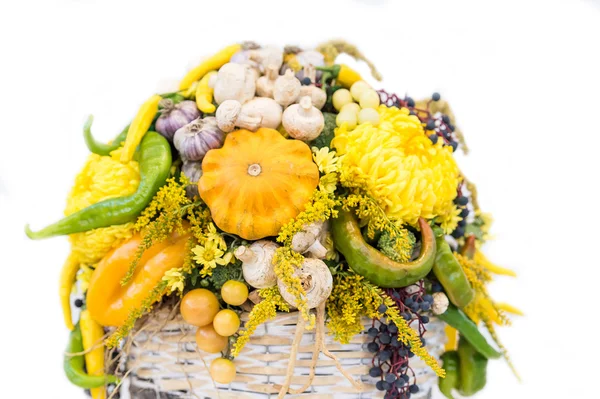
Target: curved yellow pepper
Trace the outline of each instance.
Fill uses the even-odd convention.
[[[121,153],[120,162],[125,163],[131,161],[137,147],[148,130],[158,110],[158,105],[162,97],[158,95],[153,95],[142,105],[129,127],[125,142]]]
[[[179,87],[180,90],[186,90],[196,81],[200,79],[209,72],[213,70],[217,70],[230,61],[231,57],[236,53],[241,50],[241,44],[235,44],[224,48],[217,53],[205,60],[199,65],[187,73],[185,77],[181,81]]]
[[[103,327],[94,321],[91,317],[89,310],[82,310],[80,317],[80,327],[82,336],[82,340],[85,353],[85,360],[86,370],[89,375],[104,375],[104,347],[102,343],[104,335]],[[90,391],[92,399],[106,399],[106,389],[103,387],[93,388]]]
[[[209,86],[209,82],[212,76],[216,75],[218,73],[215,71],[211,71],[206,74],[199,82],[197,86],[195,94],[195,98],[198,109],[204,113],[211,113],[215,112],[216,108],[212,103],[214,90],[213,88]]]
[[[59,288],[59,292],[65,325],[70,330],[74,330],[74,325],[72,321],[72,316],[70,300],[70,296],[77,273],[79,271],[80,265],[78,258],[74,253],[71,253],[65,262],[61,272]]]
[[[474,255],[473,260],[478,264],[485,268],[488,271],[494,274],[501,275],[516,277],[518,275],[514,271],[497,265],[489,261],[485,255],[481,251],[477,250]]]
[[[153,245],[145,251],[139,262],[131,279],[126,285],[122,286],[120,282],[125,277],[142,241],[142,234],[137,234],[129,240],[106,255],[96,268],[90,280],[86,301],[88,310],[95,321],[104,326],[120,326],[124,324],[131,311],[139,308],[144,300],[160,281],[168,270],[181,267],[184,263],[186,243],[190,235],[175,232],[167,239]]]
[[[337,83],[347,88],[349,88],[358,81],[362,80],[361,75],[356,71],[350,67],[344,64],[340,64],[340,70],[338,75],[336,79]]]

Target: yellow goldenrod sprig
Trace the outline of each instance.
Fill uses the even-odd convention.
[[[289,306],[286,301],[282,298],[277,287],[272,287],[259,290],[259,294],[262,299],[262,301],[255,305],[251,311],[247,322],[245,323],[244,328],[240,333],[234,345],[231,355],[234,357],[238,356],[241,351],[244,347],[247,344],[259,325],[275,317],[277,313],[277,310],[289,312]]]

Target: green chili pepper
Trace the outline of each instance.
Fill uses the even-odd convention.
[[[337,218],[332,220],[332,231],[336,248],[343,254],[350,267],[358,274],[364,277],[371,282],[381,287],[391,288],[404,287],[410,285],[426,276],[433,266],[436,249],[435,237],[431,228],[424,219],[419,219],[422,238],[421,251],[419,257],[411,262],[403,263],[394,261],[367,243],[364,239],[355,216],[350,211],[340,210]]]
[[[71,332],[64,359],[64,371],[69,381],[76,386],[87,389],[96,388],[103,386],[108,383],[117,383],[118,379],[112,375],[100,375],[96,376],[88,375],[84,370],[85,360],[83,354],[78,354],[84,351],[82,336],[79,324],[77,324],[72,332]]]
[[[454,399],[452,392],[453,389],[458,389],[460,381],[459,378],[459,359],[457,351],[449,351],[444,353],[441,357],[443,364],[443,368],[446,372],[445,378],[440,378],[438,384],[440,391],[445,397],[450,399]]]
[[[487,365],[488,359],[480,354],[470,343],[461,336],[458,347],[459,373],[459,392],[464,396],[471,396],[483,389],[486,384]]]
[[[487,358],[500,358],[502,354],[497,351],[488,343],[486,339],[481,333],[474,322],[467,317],[464,313],[451,304],[443,314],[437,316],[443,321],[460,332],[462,339],[467,341],[482,355]]]
[[[100,155],[104,156],[108,156],[113,151],[119,148],[123,142],[126,138],[129,129],[129,125],[109,144],[102,143],[95,140],[91,132],[91,128],[93,121],[93,117],[94,116],[90,115],[87,120],[85,124],[83,129],[85,142],[90,152]]]
[[[433,272],[443,287],[450,301],[460,308],[463,308],[473,300],[474,296],[474,292],[461,266],[454,256],[449,244],[445,240],[444,235],[440,232],[436,233],[437,251],[435,258],[435,263],[433,267]]]
[[[156,132],[147,132],[140,145],[140,182],[136,192],[128,196],[109,199],[99,202],[72,214],[49,226],[37,232],[31,231],[28,225],[24,230],[30,239],[40,239],[58,235],[71,234],[109,226],[123,224],[135,220],[165,182],[170,173],[171,161],[171,152],[169,144],[165,138]]]

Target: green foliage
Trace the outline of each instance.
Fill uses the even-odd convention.
[[[406,262],[410,261],[416,241],[414,234],[408,230],[403,228],[399,228],[394,236],[388,231],[384,231],[380,236],[378,242],[378,247],[382,253],[391,259],[397,262]]]
[[[311,147],[314,146],[318,148],[329,147],[331,142],[334,137],[334,131],[336,127],[336,114],[327,112],[324,112],[323,114],[325,122],[324,128],[320,135],[314,140],[310,143]]]

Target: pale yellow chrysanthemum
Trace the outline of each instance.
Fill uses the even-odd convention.
[[[208,239],[204,245],[198,245],[192,249],[194,255],[194,260],[199,264],[203,266],[201,273],[204,276],[212,274],[212,269],[216,268],[219,265],[226,265],[231,262],[232,256],[231,251],[226,254],[222,250],[218,248],[217,243]]]
[[[459,170],[452,156],[452,148],[443,147],[441,141],[434,145],[424,133],[422,125],[418,118],[410,115],[408,110],[382,106],[378,110],[381,122],[375,127],[368,123],[358,125],[354,130],[348,130],[346,126],[337,127],[332,145],[336,148],[339,159],[340,181],[343,186],[363,189],[376,200],[389,217],[414,225],[420,217],[430,220],[441,215],[447,225],[452,224],[455,207],[453,203],[459,181]]]
[[[320,178],[319,183],[319,189],[327,193],[334,193],[336,189],[338,181],[338,177],[336,173],[328,173]]]
[[[312,146],[313,158],[318,167],[320,172],[326,174],[338,171],[338,158],[335,151],[331,151],[328,147],[318,148]]]
[[[217,247],[222,250],[226,250],[227,249],[227,245],[225,240],[223,236],[219,233],[218,232],[214,223],[209,223],[207,227],[208,232],[207,230],[206,238],[207,240],[212,241],[217,244]]]
[[[67,204],[64,214],[68,215],[101,201],[111,198],[129,195],[136,191],[140,180],[138,163],[134,161],[123,164],[119,161],[120,150],[116,150],[109,156],[102,156],[95,154],[91,154],[83,168],[76,178],[75,183],[67,199]],[[133,235],[134,222],[96,229],[85,232],[73,234],[69,236],[72,248],[81,263],[88,264],[95,264],[107,254],[112,248]]]
[[[162,280],[167,282],[167,288],[168,293],[173,293],[174,291],[178,291],[180,295],[183,293],[185,282],[185,277],[182,272],[180,268],[173,268],[164,273]]]

